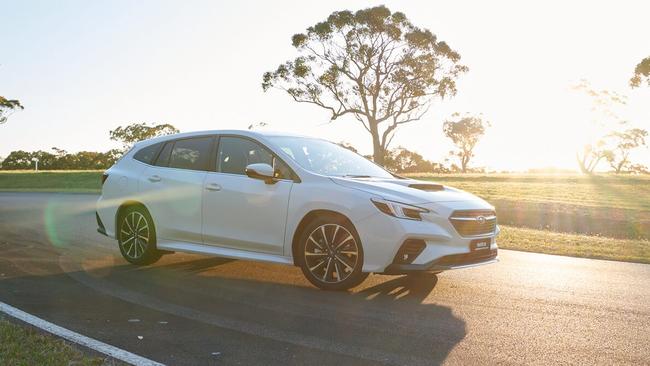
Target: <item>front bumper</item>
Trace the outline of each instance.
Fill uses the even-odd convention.
[[[423,264],[391,264],[385,269],[384,274],[404,274],[414,272],[420,272],[427,271],[432,272],[456,269],[468,268],[498,262],[498,248],[488,250],[446,255]]]
[[[461,236],[448,219],[454,210],[471,209],[484,209],[492,207],[486,204],[482,206],[474,202],[446,202],[419,206],[427,208],[432,212],[422,215],[422,221],[398,219],[379,212],[354,223],[360,235],[364,248],[364,272],[395,274],[417,271],[439,271],[470,267],[497,262],[498,247],[496,241],[496,237],[500,231],[497,225],[494,232],[475,236]],[[406,253],[401,250],[407,242],[413,240],[422,242],[419,249],[414,252],[408,249]],[[487,248],[477,250],[471,245],[477,241],[487,241]]]

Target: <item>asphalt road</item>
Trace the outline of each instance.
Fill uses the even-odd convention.
[[[359,288],[347,293],[322,292],[310,286],[298,268],[183,254],[168,255],[149,268],[129,265],[120,257],[116,242],[95,233],[94,195],[30,193],[0,193],[0,300],[11,305],[69,329],[157,361],[172,365],[263,364],[371,365],[486,364],[650,364],[650,265],[580,259],[501,250],[499,264],[413,279],[400,276],[371,275]]]

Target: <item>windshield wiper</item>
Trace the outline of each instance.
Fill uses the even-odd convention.
[[[348,178],[372,178],[371,176],[367,175],[361,175],[345,174],[347,175],[343,175],[343,177]]]

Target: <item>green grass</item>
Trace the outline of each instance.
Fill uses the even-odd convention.
[[[36,173],[32,171],[0,171],[0,191],[29,191],[58,192],[89,192],[96,193],[100,191],[101,187],[101,177],[102,171],[43,171]]]
[[[112,360],[96,357],[91,357],[85,354],[70,344],[60,339],[48,335],[42,334],[35,330],[25,326],[21,326],[0,318],[0,365],[14,366],[23,365],[27,366],[36,365],[59,365],[63,366],[74,365],[116,365],[117,363]]]
[[[650,241],[644,240],[636,240],[616,239],[603,237],[561,233],[506,226],[501,226],[501,232],[497,239],[500,248],[540,253],[577,257],[644,263],[650,263]]]
[[[450,186],[462,189],[482,197],[496,207],[499,222],[506,225],[536,229],[547,229],[552,231],[596,235],[625,239],[650,239],[650,176],[610,175],[583,176],[579,175],[494,174],[440,175],[416,175],[410,176],[420,179],[434,181]]]
[[[592,177],[577,175],[544,175],[522,174],[502,174],[432,175],[415,174],[410,176],[414,178],[434,181],[471,192],[489,201],[498,200],[552,203],[589,207],[602,207],[643,211],[650,211],[650,176],[608,175],[597,175]]]

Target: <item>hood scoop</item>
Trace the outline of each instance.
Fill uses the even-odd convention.
[[[442,191],[444,190],[444,186],[440,184],[427,184],[418,183],[414,184],[407,185],[409,186],[407,187],[412,188],[424,191],[431,192]]]

